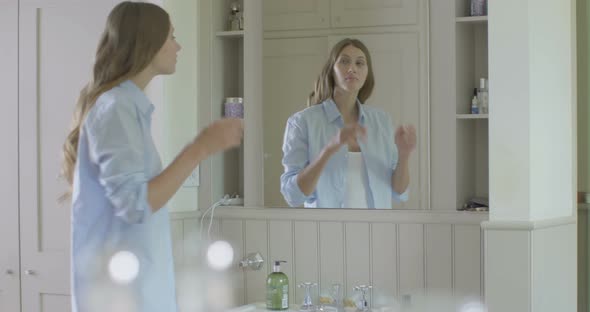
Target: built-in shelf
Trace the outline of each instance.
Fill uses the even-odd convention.
[[[457,119],[488,119],[489,114],[458,114],[456,115]]]
[[[484,23],[488,21],[488,17],[486,16],[470,16],[466,17],[456,17],[456,22],[459,23]]]
[[[244,31],[242,30],[238,31],[222,31],[216,32],[216,36],[218,37],[231,38],[242,38],[244,35]]]

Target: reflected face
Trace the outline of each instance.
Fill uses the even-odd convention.
[[[181,47],[176,40],[174,33],[174,27],[170,27],[170,31],[166,41],[160,50],[159,50],[151,64],[154,70],[158,74],[165,74],[165,75],[174,73],[176,69],[177,58],[177,54],[181,49]]]
[[[359,49],[351,45],[349,45],[342,50],[335,63],[333,68],[335,83],[335,87],[347,92],[358,93],[365,83],[368,73],[368,68],[365,54]]]

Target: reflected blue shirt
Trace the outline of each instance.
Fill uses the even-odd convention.
[[[126,81],[100,96],[88,114],[81,128],[78,150],[78,156],[74,176],[72,201],[72,309],[77,312],[95,311],[118,296],[138,311],[146,312],[177,311],[169,215],[168,209],[164,207],[153,213],[147,199],[147,182],[162,171],[161,161],[151,135],[151,117],[154,107],[143,92],[132,81]],[[137,257],[139,264],[139,272],[136,279],[125,285],[115,284],[109,275],[109,264],[112,256],[120,251],[129,251]]]
[[[331,98],[322,103],[308,108],[295,114],[288,119],[284,136],[282,163],[284,167],[284,172],[281,176],[281,191],[288,204],[294,207],[303,205],[307,207],[318,208],[348,208],[343,206],[346,198],[348,146],[344,146],[329,159],[320,176],[314,192],[308,197],[301,191],[297,183],[297,176],[311,161],[315,160],[323,149],[344,125],[342,117],[335,103]],[[390,117],[384,112],[375,107],[367,106],[357,101],[359,108],[359,124],[367,128],[367,141],[359,140],[359,144],[363,158],[367,175],[366,179],[368,208],[377,209],[387,209],[392,207],[392,199],[399,201],[408,201],[408,189],[402,195],[394,191],[392,185],[392,176],[398,161],[398,153],[394,138],[394,128]]]

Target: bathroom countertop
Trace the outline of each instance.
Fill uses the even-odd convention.
[[[253,303],[255,304],[250,304],[239,307],[226,311],[227,312],[262,312],[273,311],[266,309],[265,303]],[[291,304],[288,310],[281,310],[281,312],[301,312],[299,305],[295,304]],[[328,312],[337,312],[336,308],[332,307],[324,307],[323,311]],[[351,308],[345,308],[345,312],[354,311],[357,309]]]
[[[266,309],[265,303],[253,303],[255,304],[250,304],[234,308],[226,311],[227,312],[262,312],[273,311]],[[283,312],[302,312],[299,309],[299,305],[291,304],[288,310],[280,310]],[[394,310],[387,308],[381,308],[375,309],[375,308],[371,311],[380,312],[390,312]],[[329,312],[336,312],[337,310],[333,307],[324,307],[324,311]],[[343,310],[346,312],[354,312],[357,310],[354,308],[348,308],[348,307]]]
[[[266,309],[265,303],[253,303],[255,304],[250,304],[230,309],[225,312],[254,312],[273,311]],[[280,311],[289,312],[299,312],[299,306],[297,305],[291,304],[293,305],[290,305],[288,310],[282,310]]]

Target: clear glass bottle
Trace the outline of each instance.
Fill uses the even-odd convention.
[[[484,114],[488,114],[489,99],[488,92],[487,83],[487,79],[485,78],[481,78],[480,81],[480,85],[477,91],[477,99],[479,103],[479,113]]]

